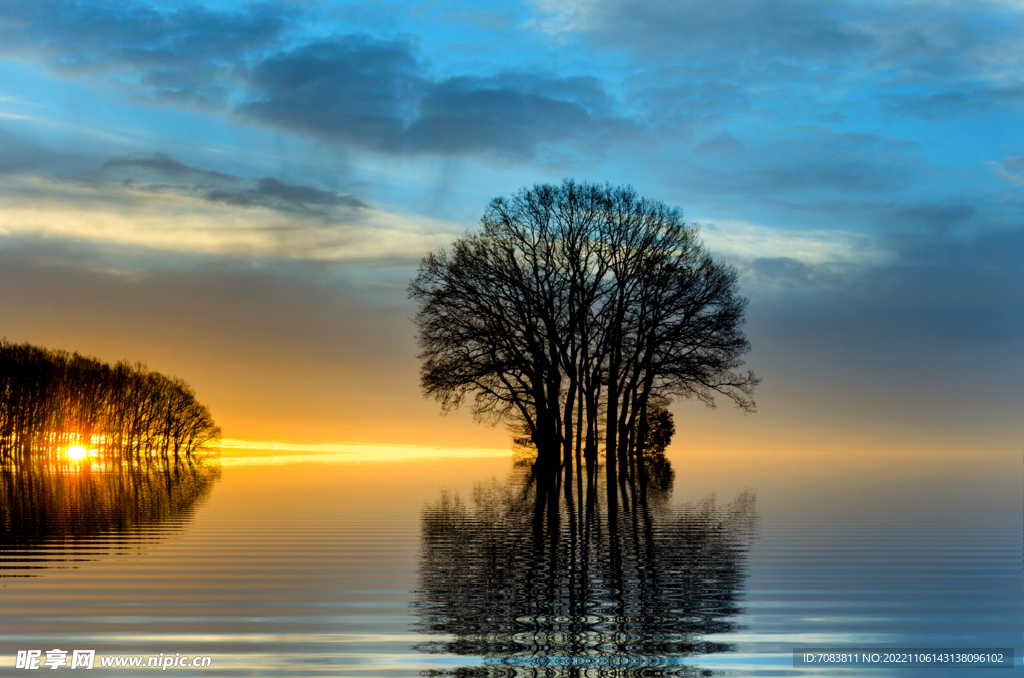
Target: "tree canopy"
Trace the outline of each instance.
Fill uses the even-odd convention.
[[[191,462],[194,453],[220,438],[221,431],[215,424],[208,408],[197,401],[194,390],[183,380],[149,371],[143,364],[122,362],[112,365],[79,355],[0,340],[0,464],[18,463],[29,459],[64,458],[72,447],[78,447],[105,462],[151,466],[157,461],[165,463]]]
[[[470,401],[475,414],[525,427],[538,451],[538,463],[553,464],[575,452],[593,460],[602,441],[610,462],[628,463],[644,447],[650,426],[648,413],[674,397],[695,398],[712,407],[720,395],[747,411],[754,411],[753,390],[759,381],[752,372],[739,370],[750,345],[741,330],[746,302],[738,293],[736,270],[711,258],[694,227],[683,220],[680,209],[640,196],[631,188],[565,181],[560,185],[538,185],[491,201],[482,218],[480,231],[464,234],[450,248],[425,256],[408,291],[419,308],[416,315],[423,391],[447,411]]]

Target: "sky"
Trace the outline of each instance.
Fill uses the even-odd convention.
[[[467,412],[442,417],[436,404],[421,398],[408,284],[421,257],[476,227],[488,201],[523,187],[569,179],[632,185],[640,194],[680,206],[715,256],[737,267],[747,306],[748,366],[761,377],[757,414],[676,402],[677,448],[808,455],[1012,456],[1019,460],[1024,404],[1024,135],[1024,1],[582,0],[519,2],[178,2],[7,0],[0,4],[0,337],[114,360],[129,359],[190,382],[230,439],[308,445],[374,444],[507,449],[508,432],[476,423]]]

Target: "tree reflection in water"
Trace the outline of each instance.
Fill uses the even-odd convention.
[[[483,666],[459,668],[451,675],[550,676],[623,676],[708,675],[683,658],[732,650],[731,644],[705,636],[736,631],[746,552],[756,532],[755,494],[747,490],[728,504],[718,506],[713,495],[697,503],[670,505],[672,469],[663,457],[630,476],[608,484],[598,472],[554,477],[547,481],[527,468],[516,469],[508,482],[478,485],[469,504],[447,491],[423,510],[420,586],[415,603],[421,632],[449,637],[419,644],[419,651],[483,658]]]
[[[119,535],[159,525],[179,523],[189,518],[199,503],[207,496],[220,475],[220,467],[214,463],[201,462],[148,469],[124,465],[105,466],[101,471],[86,465],[71,466],[40,461],[0,470],[0,543],[6,559],[14,556],[10,549],[46,542],[84,542],[100,535]]]

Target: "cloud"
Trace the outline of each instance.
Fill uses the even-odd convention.
[[[992,168],[998,176],[1018,186],[1024,186],[1024,155],[1019,156],[1009,156],[1001,158],[999,161],[989,163]]]
[[[83,171],[94,166],[94,159],[70,153],[58,152],[20,136],[0,130],[0,174],[27,172],[52,172],[56,171],[69,172]]]
[[[407,43],[377,41],[361,36],[350,36],[344,39],[308,45],[264,59],[252,68],[249,77],[249,100],[236,106],[236,112],[249,119],[364,146],[391,148],[408,120],[415,115],[414,106],[425,84]]]
[[[549,30],[580,33],[599,45],[626,50],[647,62],[686,64],[694,71],[761,81],[800,75],[830,81],[838,75],[834,69],[868,69],[884,77],[917,80],[957,77],[970,73],[988,78],[1013,74],[1022,61],[1019,48],[1024,42],[1021,31],[1024,16],[1019,5],[989,2],[953,3],[940,0],[901,0],[865,3],[848,0],[825,3],[808,0],[580,0],[570,3],[536,3],[552,19]]]
[[[424,76],[407,43],[374,41],[364,36],[349,36],[332,41],[305,46],[260,62],[250,73],[249,100],[238,105],[234,111],[245,119],[385,153],[453,155],[494,155],[523,160],[533,157],[542,145],[563,142],[605,143],[609,138],[636,136],[640,125],[613,114],[614,103],[596,79],[579,77],[563,78],[511,71],[487,77],[458,76],[436,81]]]
[[[588,33],[603,44],[628,49],[650,59],[657,60],[669,55],[686,58],[699,58],[701,62],[732,60],[750,69],[760,62],[762,69],[770,69],[782,58],[802,62],[831,63],[864,48],[871,40],[869,33],[845,16],[844,8],[838,11],[830,5],[807,0],[692,0],[680,2],[669,0],[620,0],[609,2],[575,2],[571,22],[562,21],[564,27]]]
[[[209,201],[244,207],[266,207],[283,212],[328,213],[331,208],[348,208],[352,210],[369,206],[357,197],[304,185],[286,183],[271,177],[254,180],[187,165],[162,153],[143,153],[118,157],[107,161],[92,175],[131,184],[149,181],[148,190],[159,190],[168,184],[189,189],[190,193],[200,195]]]
[[[0,6],[0,55],[40,61],[61,75],[92,79],[142,101],[231,113],[242,120],[379,153],[423,155],[478,155],[528,161],[549,145],[576,143],[598,151],[608,142],[642,133],[641,125],[614,113],[615,103],[596,79],[522,72],[434,77],[416,56],[412,43],[402,40],[378,40],[362,34],[312,38],[313,29],[299,24],[310,20],[292,4],[260,4],[238,11],[200,8],[165,10],[138,3],[83,4],[60,0],[25,2],[17,0]]]
[[[611,114],[612,101],[593,78],[560,78],[510,72],[486,78],[454,77],[435,84],[419,103],[419,115],[407,129],[407,143],[417,148],[446,152],[479,152],[491,149],[512,157],[528,158],[543,144],[562,141],[587,140],[592,147],[616,137],[632,137],[641,131],[638,124]]]
[[[1024,287],[1024,227],[986,229],[969,235],[931,230],[852,240],[849,246],[833,239],[831,232],[816,240],[812,234],[796,234],[794,252],[788,256],[784,253],[788,235],[754,230],[761,238],[751,237],[741,229],[732,242],[743,242],[744,248],[733,245],[730,260],[737,262],[744,291],[758,299],[754,305],[777,316],[770,321],[781,329],[789,324],[792,337],[800,331],[795,328],[813,326],[822,336],[835,336],[838,343],[827,350],[834,356],[863,354],[865,345],[887,345],[883,351],[910,354],[918,347],[926,345],[973,353],[998,348],[998,354],[1020,361],[1020,348],[1024,343],[1024,301],[1018,291]],[[753,251],[765,252],[762,257],[741,255]],[[782,291],[786,294],[763,294]]]
[[[803,125],[787,127],[769,134],[763,134],[740,141],[725,131],[695,147],[695,163],[682,168],[681,182],[691,190],[709,194],[743,194],[753,197],[778,199],[779,194],[788,193],[806,196],[818,193],[871,194],[897,191],[914,181],[919,174],[913,171],[918,163],[918,144],[898,138],[864,133],[837,132],[819,126]]]
[[[1024,82],[995,85],[981,85],[972,83],[952,84],[937,91],[886,94],[880,98],[882,108],[891,113],[901,116],[911,116],[927,119],[945,119],[958,116],[975,117],[990,115],[995,110],[1017,111],[1024,105]]]
[[[963,333],[996,335],[996,327],[1014,328],[1013,339],[1024,340],[1024,303],[1018,291],[1024,287],[1024,227],[1017,227],[988,230],[965,237],[954,236],[935,238],[929,234],[902,238],[898,259],[886,272],[871,277],[869,290],[879,294],[886,290],[887,294],[903,301],[903,310],[910,313],[934,314],[947,323],[955,323]]]
[[[941,232],[949,232],[960,228],[974,220],[978,213],[977,207],[970,204],[952,202],[950,203],[919,203],[902,206],[893,207],[887,218],[899,224],[914,227],[921,226]]]
[[[991,358],[1005,355],[1018,362],[1024,339],[1024,304],[1019,293],[1024,284],[1024,228],[989,230],[966,237],[950,236],[937,238],[932,234],[900,237],[897,241],[893,259],[885,265],[866,269],[850,280],[831,302],[847,316],[840,324],[846,326],[861,324],[862,330],[903,343],[941,344],[956,350],[971,352],[992,350]]]
[[[724,154],[735,154],[744,151],[744,144],[727,131],[722,131],[714,136],[699,143],[693,149],[694,153],[699,154],[711,154],[715,155]]]
[[[1024,9],[1019,4],[992,2],[953,3],[942,0],[894,0],[887,2],[792,0],[577,0],[566,4],[542,0],[534,3],[545,18],[536,24],[569,44],[582,44],[595,52],[610,52],[631,66],[625,79],[629,101],[643,106],[639,114],[651,125],[664,124],[685,128],[707,118],[747,116],[763,122],[812,115],[825,119],[859,120],[882,113],[887,119],[912,117],[934,120],[1019,112],[1024,106]]]
[[[54,70],[72,76],[100,78],[108,84],[154,102],[216,107],[223,106],[231,95],[228,84],[237,77],[244,55],[268,49],[282,43],[291,27],[287,5],[251,4],[241,11],[225,11],[195,6],[163,11],[139,2],[75,2],[71,0],[10,0],[0,10],[0,53],[18,58],[27,56],[41,60]]]
[[[1010,157],[1005,157],[1000,160],[1001,164],[1007,171],[1015,173],[1024,174],[1024,156],[1014,156]]]
[[[810,264],[791,257],[761,257],[739,263],[738,267],[744,287],[752,289],[754,294],[759,294],[769,290],[801,288],[805,289],[813,287],[830,286],[831,278],[835,277],[835,271],[828,266]]]
[[[705,167],[694,167],[686,177],[687,184],[693,189],[716,193],[769,194],[776,195],[783,192],[805,193],[809,191],[828,190],[840,190],[846,192],[874,192],[891,190],[895,179],[884,167],[872,163],[839,156],[834,158],[793,158],[788,166],[772,164],[741,170],[721,170]]]
[[[47,178],[27,175],[8,175],[0,199],[0,236],[10,239],[60,240],[127,252],[148,252],[212,257],[290,261],[414,263],[428,251],[447,244],[460,227],[424,217],[404,215],[366,203],[355,197],[267,178],[251,181],[190,168],[168,158],[154,156],[150,166],[169,167],[181,176],[221,176],[237,187],[208,190],[196,185],[153,184],[74,177]]]
[[[285,183],[270,177],[265,177],[258,180],[255,187],[238,190],[217,190],[208,192],[205,196],[208,200],[223,202],[232,205],[269,207],[283,211],[314,211],[321,208],[342,207],[357,209],[368,208],[367,204],[355,196],[340,194],[334,191],[326,191],[307,186]]]
[[[97,173],[108,178],[120,178],[127,181],[156,177],[195,184],[237,184],[240,178],[218,172],[191,167],[162,153],[140,153],[117,157],[104,162]]]
[[[1018,291],[1024,287],[1024,230],[1018,226],[966,236],[925,232],[880,241],[892,253],[888,260],[819,281],[805,281],[816,274],[790,262],[756,262],[759,272],[777,279],[781,294],[749,294],[751,277],[741,280],[741,289],[752,298],[748,311],[749,336],[754,347],[749,363],[765,378],[765,386],[777,399],[786,390],[794,395],[786,407],[815,411],[817,420],[830,420],[830,436],[847,426],[856,431],[888,421],[893,440],[905,435],[923,444],[931,436],[957,441],[963,455],[972,455],[995,439],[1005,452],[1020,435],[1019,412],[1023,403],[1019,376],[1024,365],[1024,301]]]
[[[777,228],[733,220],[700,224],[702,238],[713,254],[736,267],[741,275],[741,282],[747,293],[757,295],[791,288],[822,289],[844,284],[854,275],[893,260],[895,253],[877,237],[835,230],[798,230]]]
[[[47,162],[53,162],[60,155],[40,145],[18,136],[0,130],[0,147],[4,148],[0,159],[0,174],[28,170]]]

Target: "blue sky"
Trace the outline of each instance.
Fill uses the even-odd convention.
[[[750,366],[765,378],[752,436],[799,427],[945,441],[1001,446],[1021,433],[1010,418],[1021,409],[1024,223],[1024,3],[1015,0],[852,2],[729,0],[486,3],[169,3],[7,0],[0,10],[0,316],[6,337],[145,362],[204,386],[232,437],[305,437],[320,443],[372,438],[357,425],[401,393],[411,422],[386,442],[413,441],[436,411],[418,399],[405,285],[422,255],[474,226],[488,200],[528,184],[574,179],[631,184],[642,194],[681,206],[715,254],[737,266],[749,305]],[[283,409],[300,425],[275,429],[263,412]],[[457,439],[475,441],[471,422],[456,420]],[[303,367],[279,367],[279,355],[300,355]],[[253,360],[266,365],[266,382],[249,373]],[[347,384],[366,394],[355,404]]]

